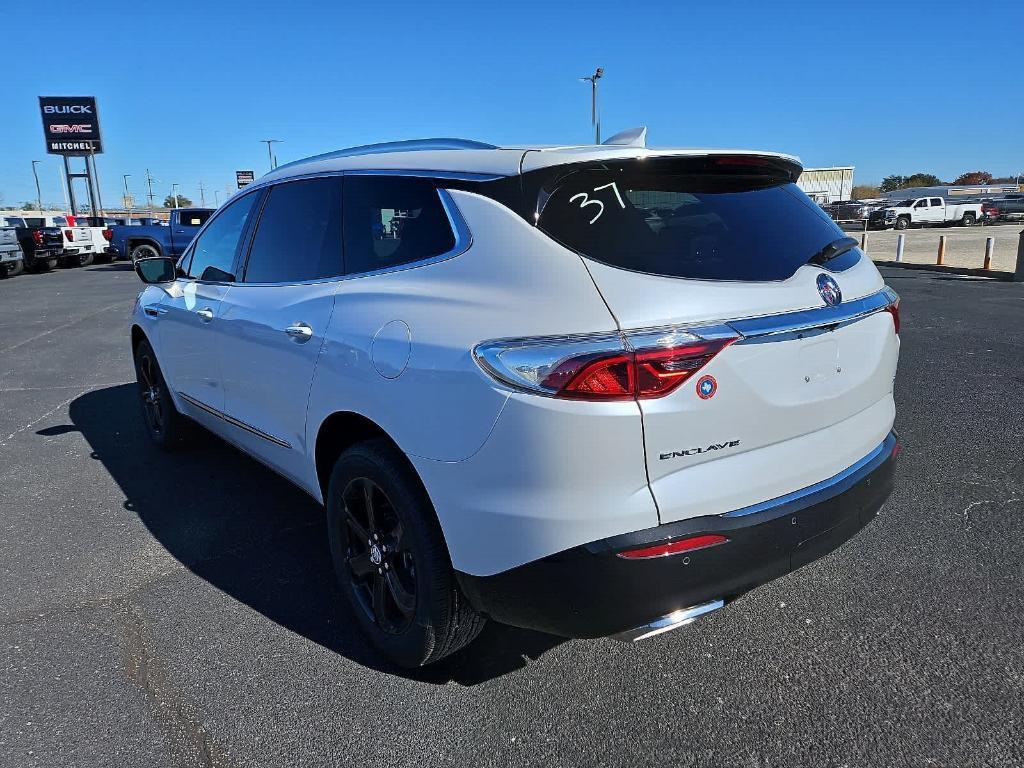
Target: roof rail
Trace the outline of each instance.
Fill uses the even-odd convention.
[[[308,157],[280,166],[275,171],[302,163],[344,157],[394,152],[402,152],[424,150],[456,150],[479,149],[499,149],[496,145],[472,140],[455,138],[427,138],[419,139],[379,143],[356,146]]]

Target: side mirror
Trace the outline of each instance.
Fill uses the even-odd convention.
[[[135,270],[140,279],[147,284],[156,284],[173,282],[176,278],[175,261],[168,257],[151,257],[138,260],[135,265]]]

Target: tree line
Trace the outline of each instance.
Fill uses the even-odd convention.
[[[958,186],[983,185],[995,183],[1016,183],[1016,177],[1010,176],[996,177],[986,171],[970,171],[962,174],[952,181],[946,182],[933,174],[920,172],[907,176],[894,174],[884,178],[879,185],[858,185],[853,188],[853,198],[858,199],[876,197],[883,193],[892,192],[907,188],[937,186]]]

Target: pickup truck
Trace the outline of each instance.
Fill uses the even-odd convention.
[[[884,215],[884,224],[886,228],[893,227],[898,230],[903,230],[913,225],[927,226],[958,223],[964,226],[972,226],[983,219],[982,205],[978,203],[947,203],[943,197],[920,197],[900,201],[885,208]]]
[[[199,230],[213,212],[213,209],[201,208],[179,208],[171,211],[169,224],[165,225],[119,225],[111,228],[110,244],[105,252],[115,260],[122,258],[130,258],[133,264],[143,258],[162,256],[176,258],[181,255]]]
[[[5,223],[0,223],[0,277],[12,277],[21,273],[24,268],[24,255],[18,240],[18,236],[16,228]]]
[[[58,260],[64,253],[64,236],[60,228],[52,226],[32,225],[26,218],[5,216],[0,218],[0,222],[15,228],[18,241],[24,255],[24,267],[30,271],[44,271],[56,267]]]
[[[61,230],[63,238],[63,250],[60,259],[64,266],[84,266],[92,263],[94,257],[92,237],[87,227],[77,225],[73,216],[46,216],[44,217],[25,217],[26,222],[32,227],[55,227]]]
[[[998,210],[1000,219],[1015,219],[1024,216],[1024,194],[1006,194],[1008,195],[993,199],[992,203]]]
[[[87,227],[90,233],[93,252],[95,261],[100,262],[110,260],[110,255],[106,252],[109,244],[109,237],[112,236],[110,218],[95,216],[81,217],[75,217],[75,225]]]

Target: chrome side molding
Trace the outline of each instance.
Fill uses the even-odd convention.
[[[898,301],[898,295],[891,289],[886,287],[876,293],[834,306],[828,306],[754,318],[727,321],[728,325],[734,329],[745,339],[824,328],[831,328],[851,323],[882,310]]]
[[[697,618],[724,607],[724,600],[718,599],[698,605],[676,611],[647,624],[613,635],[613,639],[623,642],[637,642],[672,630],[693,623]]]

